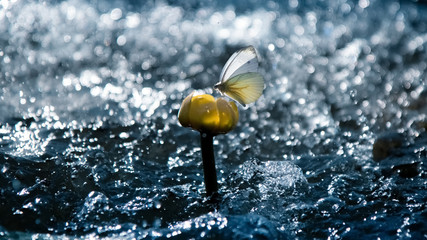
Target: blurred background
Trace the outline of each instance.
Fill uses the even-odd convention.
[[[427,4],[422,1],[373,0],[275,1],[118,1],[96,0],[42,1],[0,0],[0,237],[11,239],[147,238],[172,239],[312,239],[374,239],[422,239],[427,237],[427,183],[426,170],[427,148]],[[240,119],[237,127],[228,134],[215,137],[214,144],[220,189],[220,201],[213,203],[205,198],[198,132],[179,126],[177,115],[182,101],[193,89],[220,96],[211,88],[218,82],[221,69],[233,52],[251,44],[259,53],[260,71],[266,82],[263,97],[247,108],[239,107]]]

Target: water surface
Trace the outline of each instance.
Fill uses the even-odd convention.
[[[0,237],[16,239],[121,238],[201,239],[206,238],[239,239],[359,239],[422,239],[427,237],[426,186],[427,128],[427,9],[425,4],[409,1],[330,1],[242,2],[154,1],[143,3],[132,1],[6,1],[0,3]],[[257,48],[266,85],[264,95],[248,109],[240,108],[239,126],[228,134],[215,137],[214,143],[221,196],[217,202],[205,198],[198,132],[179,126],[177,115],[182,100],[194,90],[215,94],[212,87],[218,80],[222,66],[233,52],[249,44]],[[372,151],[375,141],[379,154],[374,156]]]

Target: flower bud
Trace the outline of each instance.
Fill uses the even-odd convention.
[[[193,92],[183,100],[178,116],[179,121],[183,127],[190,127],[202,133],[207,133],[215,135],[229,132],[231,130],[237,125],[239,115],[237,107],[234,102],[230,102],[222,98],[216,99],[211,95],[207,94],[192,96],[195,94]]]

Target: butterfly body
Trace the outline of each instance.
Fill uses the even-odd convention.
[[[264,79],[258,72],[258,61],[256,52],[253,46],[249,46],[234,53],[226,63],[220,75],[220,82],[213,87],[222,94],[224,94],[237,101],[244,106],[247,104],[254,102],[261,96],[264,88]]]

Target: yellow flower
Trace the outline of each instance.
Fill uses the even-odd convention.
[[[190,127],[202,133],[207,133],[215,135],[229,132],[231,130],[237,125],[239,115],[237,107],[234,102],[229,102],[222,98],[216,100],[212,95],[206,94],[193,96],[195,92],[193,92],[183,100],[178,116],[179,121],[183,127]]]

